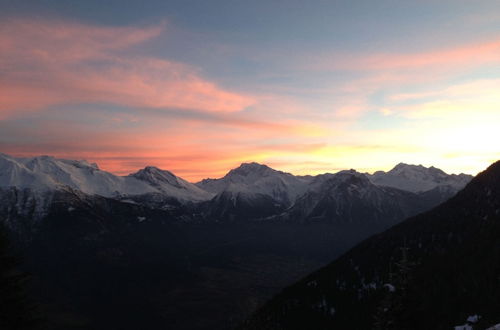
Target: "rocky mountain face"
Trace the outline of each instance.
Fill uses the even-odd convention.
[[[453,198],[432,210],[408,219],[386,231],[367,239],[327,266],[284,290],[255,314],[241,329],[448,329],[462,325],[468,329],[484,329],[499,322],[500,296],[500,203],[500,161],[481,173]]]
[[[323,178],[321,184],[308,191],[297,200],[292,207],[287,210],[281,216],[291,221],[309,222],[322,221],[337,223],[367,224],[373,222],[386,226],[392,225],[401,219],[417,213],[423,209],[429,208],[439,203],[439,199],[429,203],[422,199],[419,195],[399,189],[374,185],[365,175],[352,170],[340,172]]]
[[[207,179],[196,184],[200,187],[217,194],[213,199],[204,203],[202,212],[210,218],[219,221],[229,221],[254,219],[302,222],[314,221],[333,222],[355,222],[364,221],[368,226],[374,222],[379,225],[373,226],[380,230],[398,222],[406,217],[431,208],[450,198],[470,180],[472,176],[462,175],[448,175],[438,169],[400,164],[388,174],[378,172],[373,175],[362,174],[352,170],[307,177],[296,177],[290,174],[274,170],[264,165],[249,163],[231,171],[222,179]]]
[[[212,200],[206,202],[200,205],[198,209],[205,221],[226,222],[238,222],[266,218],[277,214],[285,210],[287,205],[276,200],[267,194],[236,191],[223,191],[215,196]]]

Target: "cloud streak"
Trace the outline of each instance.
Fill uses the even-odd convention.
[[[0,101],[0,115],[4,117],[27,111],[34,111],[58,104],[93,103],[108,103],[139,107],[160,108],[168,107],[213,112],[239,112],[255,102],[252,97],[228,91],[200,76],[197,69],[188,65],[164,59],[141,55],[137,48],[143,44],[161,36],[165,29],[164,24],[147,28],[127,27],[102,27],[59,21],[32,21],[11,19],[0,23],[0,88],[3,92]]]
[[[478,66],[487,64],[500,62],[500,40],[491,40],[486,42],[455,46],[450,46],[446,48],[439,48],[421,52],[405,53],[379,53],[357,54],[340,54],[336,53],[328,54],[319,54],[311,55],[306,62],[305,67],[312,70],[330,70],[334,71],[339,70],[362,71],[362,72],[375,71],[410,70],[437,67],[438,69],[464,67]]]

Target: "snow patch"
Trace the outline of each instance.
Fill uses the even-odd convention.
[[[456,326],[455,325],[454,330],[473,330],[473,327],[467,324],[463,325]]]
[[[454,329],[457,330],[473,330],[472,324],[474,324],[478,322],[481,318],[481,316],[479,315],[475,314],[467,317],[466,321],[467,323],[463,325],[455,326]]]
[[[334,307],[331,307],[329,311],[330,316],[334,316],[336,311]]]
[[[388,289],[389,292],[395,292],[396,290],[395,286],[389,283],[387,283],[382,286],[387,289]]]
[[[309,282],[306,284],[308,287],[317,287],[317,281],[314,280]]]
[[[313,308],[318,310],[325,314],[325,315],[329,315],[332,317],[335,315],[336,311],[336,309],[328,303],[325,297],[326,296],[322,296],[321,301],[314,305]]]
[[[477,323],[481,317],[482,316],[475,314],[477,315],[472,315],[467,318],[467,322],[470,323]]]

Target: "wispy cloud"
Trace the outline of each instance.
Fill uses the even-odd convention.
[[[315,54],[308,56],[308,60],[304,61],[307,68],[313,70],[346,70],[367,72],[368,71],[412,70],[427,68],[450,69],[462,65],[461,69],[468,67],[500,62],[500,40],[491,40],[485,42],[440,48],[419,52],[382,53],[346,54],[333,53],[329,54],[325,53]]]
[[[71,104],[85,102],[99,102],[132,106],[157,108],[170,107],[215,112],[229,112],[240,111],[255,102],[252,97],[228,91],[201,76],[196,68],[182,63],[141,55],[137,48],[143,44],[166,33],[164,24],[150,27],[103,27],[60,21],[32,21],[11,19],[0,23],[0,87],[2,94],[0,101],[0,111],[3,117],[25,111],[32,111],[56,104]]]
[[[415,119],[424,118],[428,118],[446,119],[454,122],[461,121],[475,121],[480,120],[486,123],[494,119],[500,120],[500,95],[499,93],[500,79],[479,79],[463,83],[457,84],[453,84],[441,89],[430,90],[419,93],[415,93],[395,94],[390,96],[390,100],[394,102],[394,106],[391,114]],[[401,102],[406,102],[411,101],[414,103],[409,105]]]
[[[440,46],[416,52],[328,52],[310,48],[294,52],[259,50],[255,72],[247,68],[252,77],[240,74],[231,75],[232,65],[223,51],[212,55],[225,67],[226,78],[217,82],[201,69],[203,62],[194,65],[151,54],[154,43],[171,43],[169,24],[163,23],[147,26],[111,27],[57,20],[8,19],[0,22],[0,151],[19,155],[49,154],[70,158],[86,158],[115,173],[127,174],[142,166],[154,165],[171,170],[194,181],[209,176],[219,176],[243,161],[260,161],[296,173],[318,173],[353,167],[362,170],[386,169],[400,161],[440,166],[458,171],[457,160],[473,172],[485,166],[498,149],[494,142],[500,139],[495,126],[500,120],[498,89],[500,83],[488,69],[497,68],[500,63],[500,39],[455,46]],[[248,45],[235,44],[238,60],[256,56]]]

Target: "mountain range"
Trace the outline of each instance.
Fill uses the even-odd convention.
[[[391,209],[391,205],[399,209],[393,212],[401,217],[438,204],[450,197],[464,186],[471,178],[470,174],[449,175],[436,168],[403,164],[399,164],[389,172],[376,172],[372,175],[359,173],[353,170],[314,176],[296,176],[256,163],[245,163],[218,179],[206,179],[194,184],[187,181],[168,171],[149,166],[127,176],[118,176],[100,169],[97,165],[82,161],[60,159],[48,156],[17,158],[0,153],[0,190],[15,189],[29,195],[30,207],[26,208],[21,195],[19,212],[34,210],[42,218],[55,191],[77,191],[88,195],[112,198],[124,202],[137,203],[165,209],[189,205],[190,213],[198,214],[197,218],[210,218],[222,221],[241,219],[261,219],[271,217],[296,221],[321,220],[329,221],[339,217],[345,221],[362,214],[347,216],[343,214],[356,203],[364,203],[382,213]]]
[[[434,168],[403,164],[386,173],[365,174],[350,170],[311,176],[297,176],[255,163],[245,163],[218,179],[207,179],[192,184],[170,172],[150,166],[126,176],[117,176],[85,161],[65,160],[47,156],[20,158],[0,154],[0,220],[9,228],[14,244],[23,256],[23,269],[34,276],[35,291],[51,329],[165,329],[231,329],[282,289],[336,258],[357,243],[411,216],[431,209],[451,197],[473,177],[466,175],[449,175]]]

